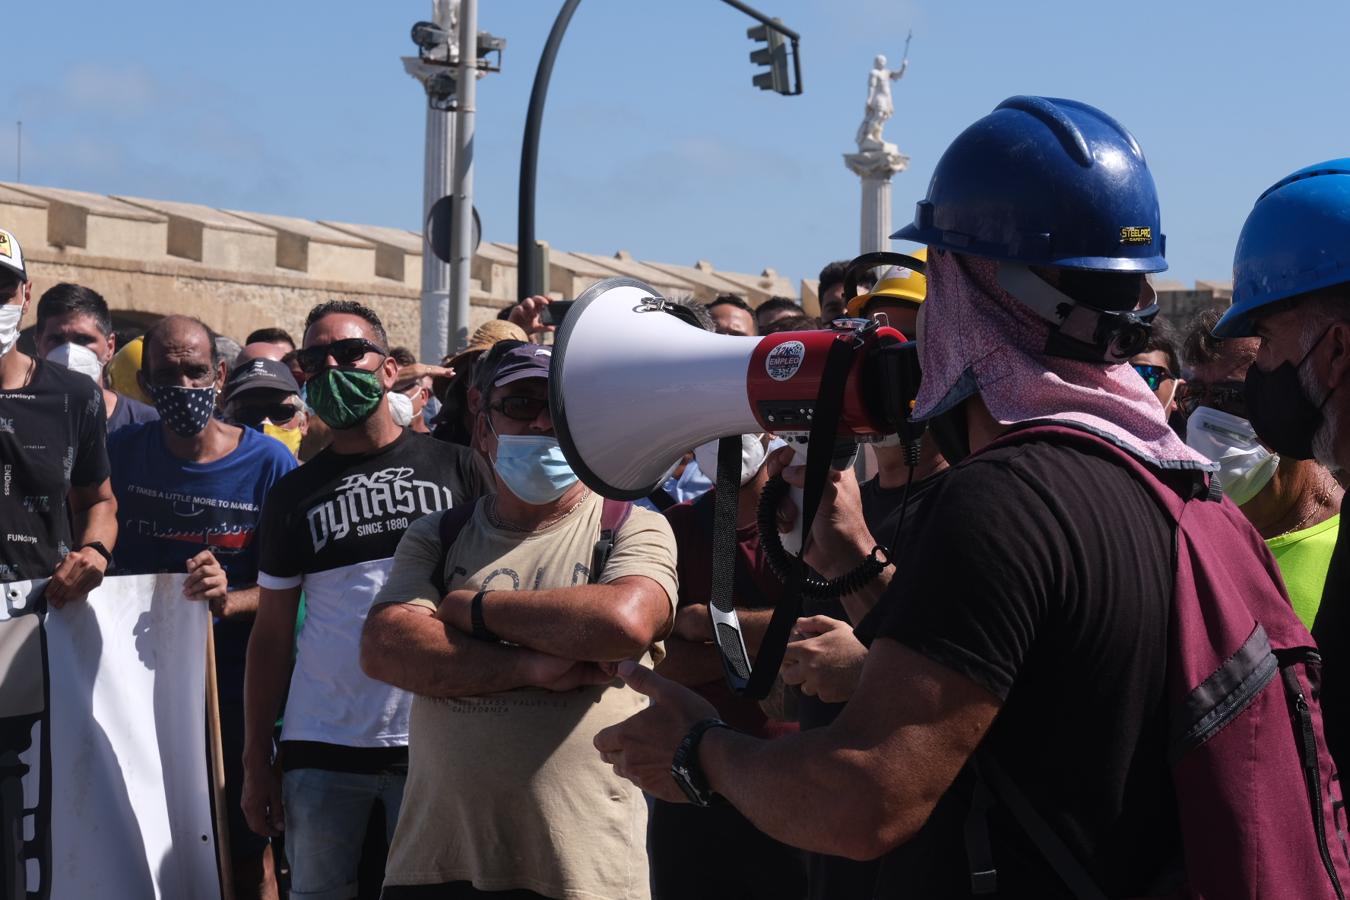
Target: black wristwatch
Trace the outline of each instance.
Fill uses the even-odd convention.
[[[671,768],[672,777],[692,804],[702,807],[709,806],[714,796],[698,761],[698,748],[704,734],[713,728],[731,728],[728,724],[717,718],[707,718],[696,723],[685,736],[676,751]]]
[[[92,541],[75,548],[78,550],[87,549],[85,548],[93,549],[104,558],[106,564],[111,564],[111,554],[104,544],[97,541]]]

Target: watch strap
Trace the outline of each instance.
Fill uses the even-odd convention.
[[[671,768],[672,776],[687,798],[695,805],[705,807],[710,805],[715,795],[709,786],[698,760],[698,748],[705,733],[715,728],[731,728],[728,724],[718,718],[712,717],[697,721],[685,736],[676,751]]]
[[[500,638],[487,628],[484,620],[483,609],[484,596],[489,592],[481,589],[472,599],[470,612],[471,616],[471,633],[474,638],[487,641],[499,642]]]
[[[107,564],[111,563],[111,554],[105,545],[98,541],[92,541],[84,544],[76,548],[77,550],[88,549],[93,549],[102,556]]]

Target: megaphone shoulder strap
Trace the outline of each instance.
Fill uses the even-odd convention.
[[[709,607],[714,637],[721,651],[727,681],[734,693],[756,699],[766,697],[777,675],[792,627],[801,613],[806,566],[800,557],[791,557],[791,575],[776,606],[752,668],[732,598],[735,576],[737,495],[740,476],[740,440],[737,436],[720,440],[713,531],[712,581]],[[830,346],[822,372],[818,395],[811,416],[801,518],[803,544],[808,538],[827,478],[844,401],[844,391],[858,344],[842,333]]]

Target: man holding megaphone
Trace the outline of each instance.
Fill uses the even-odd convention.
[[[648,897],[645,833],[647,806],[640,792],[610,772],[590,747],[595,733],[643,708],[646,698],[614,680],[612,663],[628,658],[656,663],[672,624],[677,593],[674,540],[663,516],[604,499],[580,482],[559,451],[548,401],[552,349],[509,339],[493,346],[477,364],[474,388],[481,396],[473,440],[492,465],[497,493],[413,524],[400,542],[391,575],[366,622],[361,663],[370,675],[413,692],[408,781],[387,865],[383,897],[470,896],[508,890],[511,897]]]
[[[927,421],[952,467],[926,500],[915,541],[896,550],[896,565],[861,590],[872,597],[886,590],[883,621],[850,701],[834,724],[766,742],[726,727],[704,699],[634,662],[619,666],[625,682],[653,699],[649,708],[596,736],[595,746],[616,771],[665,800],[707,803],[720,795],[771,837],[803,848],[860,859],[883,857],[874,896],[1160,896],[1189,882],[1195,896],[1329,896],[1345,854],[1325,840],[1335,785],[1313,757],[1309,784],[1281,747],[1295,751],[1288,715],[1303,710],[1307,746],[1322,746],[1314,697],[1285,695],[1301,676],[1288,669],[1262,686],[1270,715],[1185,745],[1190,766],[1172,778],[1174,698],[1208,721],[1237,714],[1212,682],[1229,674],[1222,664],[1188,680],[1197,660],[1238,658],[1235,648],[1217,652],[1240,603],[1247,624],[1236,641],[1271,634],[1261,659],[1274,672],[1273,646],[1304,646],[1273,566],[1237,510],[1209,487],[1210,464],[1172,434],[1161,407],[1127,362],[1146,340],[1155,305],[1144,275],[1166,269],[1156,190],[1137,141],[1121,124],[1085,103],[1014,96],[958,136],[939,161],[914,223],[894,236],[928,245],[928,295],[917,322],[922,381],[912,414]],[[838,508],[827,485],[803,558],[827,578],[867,552],[874,542],[857,512]],[[1171,628],[1175,597],[1180,616],[1213,615],[1225,629]],[[1255,826],[1283,808],[1280,842]],[[1296,847],[1298,866],[1253,865]],[[1198,819],[1176,796],[1210,799]],[[1225,833],[1204,830],[1222,804]],[[1264,764],[1243,770],[1254,753]]]

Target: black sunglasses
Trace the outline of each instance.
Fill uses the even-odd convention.
[[[295,359],[301,371],[309,375],[316,374],[324,369],[326,360],[331,356],[339,367],[349,367],[357,363],[367,354],[372,352],[384,357],[388,354],[378,346],[367,340],[359,338],[337,340],[329,344],[309,346],[295,352]]]
[[[1157,391],[1164,381],[1176,379],[1175,375],[1166,367],[1149,364],[1132,364],[1133,369],[1145,380],[1150,390]]]
[[[548,406],[548,399],[529,396],[516,395],[501,398],[497,403],[491,404],[488,408],[499,412],[507,418],[524,422],[533,422]]]
[[[1245,383],[1241,381],[1231,381],[1211,383],[1189,381],[1179,390],[1177,401],[1180,409],[1188,416],[1202,405],[1228,413],[1244,419],[1248,418],[1246,408]]]
[[[275,425],[282,425],[292,420],[298,411],[295,407],[289,404],[279,403],[238,407],[233,412],[232,419],[238,424],[257,429],[266,419]]]

